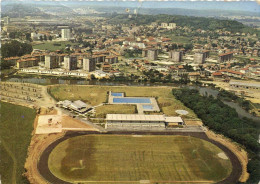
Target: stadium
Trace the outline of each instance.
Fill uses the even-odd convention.
[[[235,183],[241,174],[241,164],[235,155],[223,145],[208,138],[204,133],[150,132],[112,132],[102,133],[101,132],[69,132],[62,138],[52,143],[42,154],[38,163],[38,169],[41,175],[51,183],[123,183],[194,183]]]

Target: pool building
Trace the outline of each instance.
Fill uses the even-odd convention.
[[[110,90],[109,94],[108,103],[111,104],[130,104],[135,105],[137,106],[137,110],[139,114],[143,114],[145,111],[156,112],[160,112],[160,111],[159,107],[155,98],[151,97],[125,97],[124,93],[122,92],[111,92]]]

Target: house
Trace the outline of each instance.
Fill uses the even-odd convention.
[[[192,72],[188,74],[189,79],[192,80],[196,80],[200,78],[200,73],[198,72]]]

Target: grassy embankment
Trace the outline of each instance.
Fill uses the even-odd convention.
[[[1,140],[0,149],[1,161],[0,170],[2,183],[12,183],[27,184],[28,182],[25,177],[21,176],[24,172],[24,165],[27,155],[27,149],[30,143],[31,137],[31,133],[33,130],[33,123],[35,116],[35,110],[29,108],[11,104],[2,102],[0,102],[1,107],[0,110],[1,117],[0,126],[1,126],[0,131],[0,142]]]

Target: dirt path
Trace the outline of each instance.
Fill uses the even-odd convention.
[[[227,138],[221,135],[215,133],[211,131],[207,131],[206,133],[209,138],[221,143],[222,144],[226,146],[228,148],[236,155],[239,160],[241,164],[242,169],[242,173],[240,178],[239,181],[242,182],[246,182],[249,177],[249,173],[247,171],[248,158],[247,153],[246,151],[242,149],[237,145],[233,142]]]

